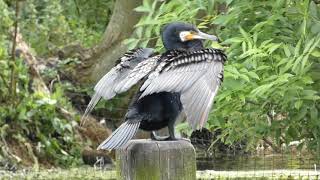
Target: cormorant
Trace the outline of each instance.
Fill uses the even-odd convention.
[[[187,120],[193,129],[202,128],[206,121],[213,104],[213,100],[223,79],[223,67],[226,60],[226,56],[221,50],[212,48],[203,48],[203,40],[207,39],[214,41],[219,41],[216,36],[206,34],[200,31],[194,26],[190,24],[179,22],[174,22],[165,26],[162,31],[162,39],[166,52],[161,55],[156,55],[153,49],[149,48],[140,48],[129,51],[122,57],[118,60],[118,64],[114,67],[98,82],[94,88],[95,92],[86,110],[82,119],[84,120],[101,98],[108,100],[114,97],[115,95],[126,91],[139,82],[143,82],[139,90],[133,99],[125,116],[125,122],[119,127],[103,142],[99,145],[98,149],[117,149],[126,143],[135,135],[139,128],[147,131],[151,131],[151,138],[154,140],[175,140],[174,129],[174,123],[181,111],[186,114]],[[169,136],[165,138],[156,136],[154,131],[168,126],[169,132]]]

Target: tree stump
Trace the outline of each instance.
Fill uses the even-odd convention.
[[[117,166],[117,170],[119,179],[124,180],[196,180],[196,164],[195,151],[193,147],[190,142],[184,140],[172,141],[155,141],[142,139],[129,141],[125,146],[121,148],[116,151]]]

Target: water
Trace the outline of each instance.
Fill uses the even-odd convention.
[[[207,155],[203,153],[197,153],[197,170],[207,170],[226,171],[230,171],[261,170],[265,170],[288,169],[306,169],[313,170],[316,168],[320,171],[320,159],[312,156],[312,155],[307,153],[301,154],[287,152],[285,153],[261,154],[257,155],[253,155],[241,153],[229,155]]]

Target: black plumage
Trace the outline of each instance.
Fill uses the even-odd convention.
[[[117,94],[124,92],[142,80],[139,92],[135,96],[132,101],[125,116],[125,122],[109,137],[97,149],[115,149],[120,147],[132,138],[139,128],[147,131],[151,131],[151,138],[155,140],[175,140],[174,129],[174,122],[182,111],[186,114],[187,120],[194,130],[198,127],[202,128],[207,119],[213,103],[213,99],[223,79],[223,66],[227,56],[220,50],[211,48],[207,49],[203,48],[203,39],[218,40],[215,36],[205,34],[201,32],[195,27],[189,24],[183,23],[171,23],[163,28],[162,39],[167,52],[161,55],[155,55],[152,49],[148,48],[131,50],[127,53],[118,61],[116,66],[109,71],[95,86],[95,93],[87,108],[83,120],[87,116],[101,98],[110,99]],[[169,137],[156,137],[154,131],[168,126],[169,132]]]

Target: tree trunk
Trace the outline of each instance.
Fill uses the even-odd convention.
[[[104,34],[101,43],[90,52],[90,57],[85,59],[79,66],[75,67],[74,72],[72,73],[75,78],[71,78],[81,83],[94,83],[105,74],[108,70],[114,66],[115,62],[123,53],[127,51],[127,47],[123,43],[123,41],[131,36],[135,25],[138,21],[140,16],[142,15],[132,10],[141,4],[141,0],[117,0],[114,8],[112,16]]]

